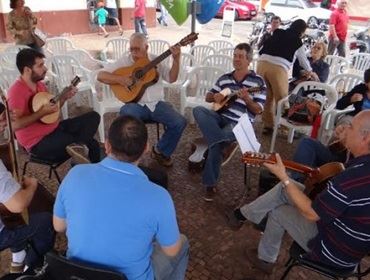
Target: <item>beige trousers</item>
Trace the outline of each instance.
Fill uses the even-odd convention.
[[[264,127],[272,128],[274,125],[274,118],[276,111],[276,106],[277,102],[288,95],[288,74],[286,70],[282,67],[272,63],[265,61],[258,61],[257,66],[257,74],[261,76],[264,80],[266,84],[267,90],[267,95],[263,113],[262,116],[262,120],[264,124]]]

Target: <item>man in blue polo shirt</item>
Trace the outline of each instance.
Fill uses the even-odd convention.
[[[337,269],[352,271],[364,256],[370,252],[370,163],[370,110],[364,110],[354,117],[351,124],[346,128],[344,144],[354,157],[346,165],[346,169],[335,176],[327,183],[326,188],[312,200],[302,191],[306,188],[289,177],[279,155],[277,155],[277,164],[264,164],[267,168],[279,178],[281,182],[272,189],[252,202],[234,210],[233,215],[228,215],[230,225],[235,228],[247,219],[258,224],[268,214],[268,219],[266,227],[259,243],[258,249],[248,250],[247,255],[250,262],[257,268],[267,273],[271,273],[275,262],[278,256],[282,239],[285,231],[308,253],[307,257]]]
[[[236,98],[226,110],[214,111],[201,106],[195,107],[193,110],[194,117],[208,145],[208,155],[205,164],[202,181],[205,187],[205,193],[203,197],[205,201],[213,201],[216,189],[216,185],[220,175],[220,169],[223,159],[223,155],[226,162],[234,152],[237,147],[232,129],[237,123],[239,119],[243,114],[247,113],[252,123],[256,115],[262,113],[264,104],[266,99],[265,84],[262,78],[252,71],[248,69],[253,56],[253,50],[247,43],[241,43],[234,48],[233,61],[234,71],[221,76],[213,87],[206,95],[206,102],[222,103],[225,97],[221,92],[226,89],[234,91],[239,91]],[[260,87],[260,90],[252,94],[247,89],[251,87]]]
[[[117,271],[125,274],[128,279],[142,280],[163,279],[180,280],[184,279],[188,258],[188,242],[185,236],[180,235],[176,219],[176,215],[172,199],[168,192],[163,188],[149,181],[147,177],[137,166],[141,157],[148,148],[146,127],[142,121],[129,116],[116,118],[109,130],[108,139],[105,145],[108,157],[99,163],[93,164],[84,164],[74,167],[67,175],[58,191],[54,209],[54,229],[59,232],[66,232],[68,243],[67,257],[71,259],[81,261],[85,263]]]

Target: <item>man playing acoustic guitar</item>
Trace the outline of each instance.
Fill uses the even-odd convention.
[[[327,182],[324,190],[311,200],[304,192],[305,186],[289,178],[281,158],[277,155],[276,164],[264,164],[269,170],[279,178],[280,182],[272,189],[252,202],[227,214],[229,226],[237,230],[247,220],[257,224],[268,214],[267,224],[257,249],[247,250],[247,257],[254,266],[265,273],[271,273],[278,256],[281,244],[285,231],[306,251],[305,257],[329,266],[337,270],[351,272],[358,265],[362,258],[370,252],[370,190],[369,186],[370,170],[370,110],[364,110],[354,117],[351,124],[345,128],[344,144],[354,157],[346,165],[346,169],[340,172]]]
[[[170,48],[173,60],[171,68],[166,67],[164,62],[159,64],[156,69],[159,75],[159,81],[146,88],[144,93],[137,103],[132,102],[124,104],[120,111],[120,115],[131,115],[146,122],[155,121],[163,124],[165,131],[158,143],[152,147],[151,157],[155,159],[162,165],[168,167],[173,165],[171,156],[174,151],[186,125],[186,119],[181,115],[168,103],[164,101],[164,97],[163,86],[161,80],[163,79],[171,83],[175,82],[178,76],[180,64],[180,46],[176,45]],[[103,83],[111,85],[120,85],[127,90],[134,83],[132,75],[127,76],[113,73],[117,69],[130,66],[141,59],[148,58],[152,61],[155,57],[148,54],[148,43],[144,34],[138,33],[134,33],[130,39],[130,54],[121,58],[114,63],[104,68],[98,75],[98,80]]]
[[[85,156],[83,143],[88,149],[88,156],[92,162],[98,162],[100,159],[100,150],[98,142],[93,138],[97,130],[100,120],[99,114],[93,111],[74,118],[47,124],[44,123],[40,120],[45,116],[58,111],[63,105],[65,101],[74,96],[77,91],[75,87],[71,86],[59,100],[60,104],[49,103],[42,106],[39,110],[32,112],[30,108],[31,101],[37,93],[48,91],[45,85],[42,81],[45,77],[47,69],[44,63],[44,55],[32,49],[23,49],[17,54],[16,61],[17,67],[21,74],[20,78],[11,86],[8,92],[9,109],[17,115],[13,122],[13,126],[18,142],[29,152],[42,159],[53,161],[60,161],[69,158],[67,152],[74,157],[77,163],[83,162]]]
[[[30,215],[29,225],[19,226],[13,229],[5,228],[3,223],[0,218],[0,251],[10,247],[12,254],[12,261],[10,269],[10,273],[22,273],[26,264],[29,268],[34,268],[43,264],[42,255],[53,248],[54,242],[54,233],[52,225],[52,218],[51,213],[44,212]],[[4,165],[2,160],[0,160],[0,201],[11,213],[21,213],[30,203],[38,186],[36,178],[24,177],[22,187],[18,184]],[[6,127],[5,113],[0,114],[0,135]],[[26,250],[28,242],[32,242],[32,246]]]
[[[253,50],[247,43],[241,43],[235,47],[233,58],[233,65],[235,70],[220,77],[212,89],[206,94],[206,102],[222,103],[225,98],[220,92],[225,89],[230,89],[234,91],[238,91],[238,98],[230,103],[227,109],[216,111],[210,110],[204,107],[200,106],[193,108],[193,115],[208,145],[208,154],[203,173],[203,183],[206,187],[205,191],[204,200],[208,201],[212,201],[215,193],[215,188],[219,177],[222,160],[222,153],[226,154],[223,159],[227,161],[229,157],[237,147],[232,129],[237,124],[238,120],[244,113],[248,114],[249,118],[252,122],[257,114],[262,114],[264,104],[266,97],[265,88],[265,84],[262,78],[248,69],[249,65],[252,60]],[[252,87],[259,89],[253,94],[247,90]]]

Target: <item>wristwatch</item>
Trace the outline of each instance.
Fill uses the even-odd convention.
[[[282,181],[282,183],[284,188],[288,186],[290,184],[290,180],[288,179],[284,181]]]

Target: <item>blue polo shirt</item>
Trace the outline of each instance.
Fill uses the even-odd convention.
[[[334,177],[328,184],[327,189],[320,193],[313,202],[312,207],[321,219],[317,222],[318,234],[309,244],[311,251],[309,256],[315,260],[340,269],[351,269],[359,263],[361,259],[370,252],[370,155],[365,155],[351,160],[348,164],[345,171]]]
[[[173,201],[165,189],[149,181],[147,177],[137,166],[107,157],[98,164],[83,164],[72,168],[63,181],[58,191],[54,208],[54,215],[66,220],[67,226],[68,250],[67,254],[68,258],[105,268],[124,273],[128,279],[146,280],[154,279],[153,270],[151,264],[151,258],[154,239],[162,246],[170,246],[175,244],[180,237]]]
[[[256,92],[252,94],[252,99],[260,105],[263,110],[266,99],[266,89],[264,80],[260,76],[256,75],[254,71],[250,71],[241,81],[236,81],[233,76],[234,71],[229,73],[228,73],[221,76],[210,91],[213,94],[221,92],[224,89],[228,88],[232,90],[239,90],[243,88],[257,87],[261,87],[261,91]],[[249,118],[253,123],[255,116],[255,114],[249,111],[243,99],[237,98],[230,106],[228,109],[222,112],[222,115],[231,120],[237,122],[244,113],[248,113]]]

